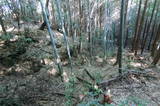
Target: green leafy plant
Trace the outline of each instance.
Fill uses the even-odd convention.
[[[13,38],[13,34],[8,33],[6,34],[2,34],[0,37],[0,39],[7,41],[8,41]]]
[[[94,98],[90,99],[89,98],[88,102],[84,102],[80,104],[77,105],[79,106],[104,106],[99,103],[100,100],[98,99],[92,99]]]
[[[65,95],[66,101],[65,105],[68,106],[72,106],[73,104],[72,100],[73,98],[72,97],[74,93],[76,90],[75,86],[76,80],[76,79],[73,75],[71,78],[70,76],[69,83],[68,81],[65,85]]]
[[[32,39],[31,38],[27,38],[23,36],[21,37],[20,37],[17,43],[17,46],[26,46],[27,44],[32,42]]]

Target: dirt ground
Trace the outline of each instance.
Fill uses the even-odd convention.
[[[32,31],[34,32],[29,32],[27,36],[35,40],[35,42],[29,43],[23,47],[22,51],[25,51],[22,53],[17,52],[13,55],[17,46],[16,45],[16,40],[8,45],[7,46],[0,42],[0,105],[5,106],[23,106],[64,106],[66,103],[66,92],[65,88],[66,82],[62,82],[60,76],[59,78],[56,74],[58,70],[54,61],[52,53],[52,49],[51,44],[49,40],[49,35],[45,34],[48,32],[36,31]],[[111,90],[112,99],[113,101],[111,105],[116,106],[160,106],[160,64],[155,67],[151,67],[150,64],[152,60],[148,53],[135,57],[129,51],[125,50],[123,56],[123,63],[124,73],[130,71],[136,72],[136,71],[144,73],[139,75],[135,74],[127,74],[119,80],[114,80],[109,84],[102,84],[105,90]],[[98,82],[102,83],[111,79],[115,78],[118,74],[118,67],[113,65],[116,59],[116,55],[109,57],[105,60],[102,56],[103,52],[98,46],[94,54],[95,54],[91,60],[87,53],[88,52],[85,48],[83,51],[83,54],[79,56],[75,56],[72,58],[73,64],[73,71],[74,75],[93,83],[91,79],[87,76],[84,70],[88,70],[89,73],[95,77]],[[91,106],[87,105],[89,101],[93,101],[97,99],[102,99],[102,94],[100,94],[98,98],[95,98],[86,94],[89,90],[83,83],[77,80],[76,84],[75,82],[73,96],[77,98],[72,98],[74,105],[78,105],[87,104],[84,106]],[[70,66],[65,56],[65,46],[63,42],[63,38],[62,34],[56,32],[57,44],[61,47],[58,47],[59,54],[61,55],[62,63],[66,78],[71,77],[71,71]],[[80,102],[81,95],[85,96],[83,100]]]

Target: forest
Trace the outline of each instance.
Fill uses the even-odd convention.
[[[0,0],[0,106],[160,106],[160,23],[160,0]]]

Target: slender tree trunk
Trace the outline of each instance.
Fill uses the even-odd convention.
[[[128,44],[129,31],[128,27],[127,25],[126,31],[126,35],[125,39],[124,48],[126,48]],[[128,26],[129,24],[129,20],[127,24]]]
[[[87,15],[88,13],[88,15],[87,19],[88,18],[87,26],[88,40],[88,49],[90,53],[91,58],[92,56],[92,46],[91,33],[91,20],[90,13],[91,7],[90,6],[90,2],[91,1],[87,0],[88,11]]]
[[[153,56],[155,56],[155,52],[156,50],[157,44],[160,38],[160,23],[158,29],[158,30],[155,38],[153,42],[151,52],[151,56],[155,57]]]
[[[140,0],[139,3],[138,13],[137,16],[135,28],[135,33],[132,44],[132,48],[131,51],[134,51],[135,47],[135,42],[137,35],[138,30],[140,22],[140,16],[141,8],[142,0]]]
[[[155,28],[156,30],[156,22],[155,22],[152,28],[152,31],[150,39],[149,38],[148,50],[150,50],[152,42],[153,39],[156,31]]]
[[[127,15],[128,9],[128,1],[130,0],[126,0],[125,4],[125,8],[124,19],[124,38],[127,38],[128,34],[127,36],[128,23],[128,16],[127,18],[128,13]],[[124,39],[123,43],[124,41],[124,45],[123,45],[125,48],[125,43],[126,41],[125,40],[127,39]]]
[[[136,35],[135,46],[135,51],[134,55],[137,55],[138,50],[139,46],[140,39],[141,35],[142,27],[143,27],[144,19],[147,8],[148,0],[146,0],[144,5],[144,9],[142,15],[139,27]]]
[[[52,8],[52,28],[56,30],[59,30],[59,27],[57,21],[56,23],[55,11],[54,2],[53,1],[51,2]]]
[[[79,45],[78,49],[80,50],[78,50],[80,54],[82,50],[82,13],[81,0],[78,0],[79,4],[79,33],[80,37],[79,41]]]
[[[68,13],[69,17],[68,15],[69,19],[69,33],[67,33],[71,36],[73,36],[73,27],[72,20],[71,16],[72,18],[70,6],[70,2],[71,1],[67,0],[67,4],[66,2],[67,6]]]
[[[149,22],[149,23],[148,27],[149,26],[147,29],[145,38],[143,43],[142,46],[141,54],[142,54],[145,48],[145,46],[147,41],[148,35],[149,37],[149,33],[151,26],[151,25],[153,18],[155,9],[157,2],[157,0],[155,0],[154,5],[152,12],[151,18]]]
[[[20,13],[18,11],[16,18],[17,18],[18,30],[19,32],[20,28]]]
[[[122,54],[123,44],[122,46],[123,42],[124,30],[124,23],[125,19],[124,21],[124,16],[125,6],[124,8],[125,4],[124,6],[125,0],[121,0],[121,10],[120,23],[120,34],[118,40],[118,57],[117,58],[119,66],[119,74],[122,74]]]
[[[60,18],[62,30],[63,32],[64,41],[66,45],[66,48],[69,60],[71,69],[72,72],[72,63],[70,49],[69,44],[66,31],[64,26],[64,22],[62,18],[62,13],[61,15],[62,12],[61,11],[60,2],[57,0],[56,1],[57,8],[58,10],[58,14]]]
[[[46,28],[46,24],[45,19],[44,21],[41,25],[39,29],[42,30],[44,30],[45,26]],[[46,0],[46,4],[45,7],[47,11],[47,13],[49,12],[48,8],[49,2],[49,0]],[[49,19],[49,15],[47,14],[47,18]]]
[[[55,35],[53,31],[51,29],[50,23],[48,18],[44,7],[42,3],[42,0],[40,0],[41,5],[44,18],[44,20],[46,23],[50,37],[52,45],[56,59],[57,64],[59,71],[59,73],[62,79],[63,79],[62,74],[63,76],[63,69],[61,63],[60,57],[57,51],[55,39]]]
[[[4,24],[2,17],[0,15],[0,23],[3,31],[5,35],[7,34]]]
[[[99,27],[101,30],[102,26],[101,22],[102,18],[102,5],[99,10]],[[100,33],[101,35],[101,32]]]
[[[157,22],[159,8],[159,4],[160,2],[158,2],[157,9],[156,10],[155,17],[152,29],[151,37],[150,37],[148,46],[148,50],[150,50],[153,38],[155,34],[156,30],[155,31]]]
[[[155,65],[157,64],[160,59],[160,47],[159,47],[156,53],[156,55],[153,60],[152,64]],[[160,45],[160,44],[159,43],[159,45]]]
[[[142,42],[141,42],[141,45],[143,45],[143,43],[145,38],[145,35],[146,35],[146,30],[147,30],[147,28],[149,27],[149,24],[148,24],[148,16],[145,22],[145,25],[144,26],[143,34],[142,34]],[[142,47],[142,46],[141,46]],[[142,48],[141,49],[142,49]]]

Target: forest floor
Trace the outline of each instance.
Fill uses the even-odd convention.
[[[116,56],[107,57],[107,59],[102,58],[103,52],[101,48],[97,45],[92,60],[91,60],[87,49],[83,49],[82,54],[77,56],[73,56],[72,60],[73,66],[73,71],[74,75],[71,74],[71,70],[66,57],[65,45],[63,42],[63,37],[61,33],[56,32],[57,43],[59,54],[61,55],[62,63],[64,71],[64,75],[67,81],[71,75],[83,79],[82,81],[77,80],[73,87],[69,88],[72,92],[65,90],[66,82],[61,82],[61,78],[56,75],[57,71],[58,71],[53,59],[52,50],[51,44],[49,40],[49,35],[47,35],[45,31],[33,31],[25,32],[26,35],[28,39],[20,39],[19,35],[13,37],[9,43],[5,44],[3,40],[0,40],[0,106],[53,106],[63,106],[67,103],[67,93],[73,94],[72,97],[68,97],[68,98],[72,99],[73,104],[81,106],[82,105],[89,106],[93,103],[99,103],[102,101],[103,95],[99,93],[98,97],[92,96],[94,95],[90,88],[86,85],[84,81],[86,81],[95,85],[95,82],[99,83],[99,88],[106,88],[101,90],[104,92],[110,89],[113,101],[110,105],[117,106],[139,106],[137,105],[146,106],[160,106],[160,63],[155,67],[150,66],[152,59],[149,54],[150,53],[145,53],[136,57],[131,53],[129,51],[125,50],[123,54],[123,63],[124,77],[118,78],[118,66],[113,66],[116,60]],[[87,70],[94,78],[94,80],[89,77],[85,70]],[[101,105],[98,104],[94,106]]]

